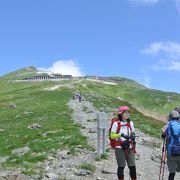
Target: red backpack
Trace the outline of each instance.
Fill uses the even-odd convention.
[[[115,149],[115,146],[118,146],[122,144],[122,142],[118,140],[114,139],[111,139],[111,135],[110,137],[111,133],[111,130],[114,122],[117,122],[118,126],[116,133],[118,134],[120,131],[121,126],[126,126],[130,128],[131,131],[131,127],[130,122],[126,122],[128,123],[125,125],[121,125],[121,124],[120,120],[116,117],[111,120],[111,124],[109,130],[109,136],[110,144],[112,149]]]

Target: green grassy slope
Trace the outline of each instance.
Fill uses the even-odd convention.
[[[1,79],[8,80],[18,80],[22,79],[26,77],[30,77],[34,76],[37,72],[36,68],[32,66],[29,67],[21,69],[18,70],[10,73],[2,77],[4,78]]]
[[[68,148],[72,153],[76,151],[76,147],[79,143],[84,148],[93,149],[86,143],[86,137],[81,135],[79,126],[72,121],[71,116],[71,111],[67,105],[67,102],[72,98],[73,92],[80,91],[84,97],[94,105],[98,110],[109,112],[115,112],[120,105],[127,105],[131,107],[132,111],[132,118],[135,122],[135,126],[145,132],[153,136],[159,137],[163,123],[156,120],[150,117],[145,116],[134,107],[138,106],[161,114],[166,113],[173,109],[176,106],[180,105],[180,94],[151,90],[139,84],[134,81],[123,78],[119,78],[121,81],[116,85],[110,85],[99,82],[95,82],[84,80],[52,81],[22,82],[11,82],[15,79],[20,79],[36,74],[36,70],[33,68],[25,68],[9,74],[0,78],[0,129],[4,129],[0,133],[0,157],[7,156],[11,157],[3,164],[4,167],[9,166],[24,167],[23,161],[30,162],[32,170],[37,161],[42,161],[47,158],[47,154],[57,149],[61,149]],[[32,150],[29,153],[21,157],[16,157],[11,155],[11,150],[27,146]],[[63,87],[53,91],[45,91],[44,89],[55,85],[66,84],[68,83],[73,84],[73,89],[70,89]],[[43,128],[32,130],[27,127],[34,123],[39,123]],[[18,107],[14,109],[8,108],[9,103],[15,103]],[[118,96],[124,99],[124,100],[117,99]]]
[[[86,138],[80,134],[79,126],[75,124],[71,118],[71,110],[68,108],[67,103],[72,96],[72,91],[68,89],[64,88],[54,91],[46,91],[42,89],[52,86],[56,83],[52,82],[31,82],[33,83],[26,82],[12,83],[8,83],[2,78],[0,82],[1,86],[0,95],[0,129],[4,129],[0,133],[0,157],[8,156],[10,157],[3,165],[4,167],[9,166],[21,167],[25,165],[22,163],[26,161],[34,164],[47,158],[47,154],[53,150],[60,149],[68,148],[73,154],[77,145],[81,144],[83,148],[92,148],[86,143]],[[21,157],[12,156],[11,151],[18,148],[24,147],[27,146],[32,150],[27,154]],[[42,128],[36,129],[31,129],[27,128],[34,123],[39,123]],[[16,103],[17,108],[12,109],[7,107],[11,103]]]
[[[166,92],[155,90],[149,89],[142,86],[135,82],[126,80],[127,81],[122,82],[117,85],[111,85],[103,84],[96,82],[86,81],[82,82],[80,86],[79,85],[79,90],[85,93],[88,92],[92,92],[100,94],[107,96],[110,96],[115,98],[120,97],[127,101],[134,106],[141,107],[147,110],[161,114],[165,114],[173,109],[177,106],[180,106],[180,94],[176,93]],[[86,84],[86,86],[84,85],[82,84]]]

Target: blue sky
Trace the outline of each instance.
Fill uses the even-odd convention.
[[[133,79],[151,88],[166,91],[180,92],[180,0],[0,0],[0,76],[21,68],[32,65],[41,68],[64,74],[71,74],[75,76],[82,75],[120,76]]]

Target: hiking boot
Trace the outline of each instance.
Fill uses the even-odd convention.
[[[120,178],[117,179],[120,180],[124,180],[124,176]]]

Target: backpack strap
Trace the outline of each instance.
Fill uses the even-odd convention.
[[[130,129],[131,132],[132,130],[132,128],[130,122],[131,121],[127,122],[126,126]]]
[[[118,126],[117,131],[118,134],[120,131],[120,122],[118,118],[113,118],[111,121],[111,125],[109,129],[110,132],[115,121],[116,123],[117,121]]]
[[[120,131],[120,127],[123,126],[127,126],[130,130],[132,133],[132,128],[129,120],[126,124],[127,125],[121,125],[121,122],[119,128]],[[136,153],[136,149],[135,145],[132,141],[131,139],[129,142],[131,145],[134,153]],[[127,156],[128,154],[128,152],[126,148],[124,151]],[[121,144],[124,142],[120,142]]]
[[[131,131],[132,131],[132,127],[131,126],[130,121],[125,124],[127,125],[122,125],[118,118],[113,118],[112,121],[110,129],[110,131],[112,127],[114,122],[117,122],[118,128],[117,126],[117,131],[115,132],[119,133],[121,128],[121,126],[127,126],[130,130]]]
[[[117,128],[117,133],[119,133],[120,132],[121,124],[119,120],[117,122],[118,127]]]
[[[109,129],[109,137],[110,135],[110,134],[112,127],[115,121],[116,123],[117,121],[117,128],[116,133],[119,133],[122,126],[127,126],[130,130],[131,131],[132,131],[132,127],[131,126],[130,121],[128,122],[124,125],[122,125],[120,120],[118,119],[120,118],[113,118],[111,121],[111,125]],[[117,140],[113,139],[113,141],[110,137],[110,142],[112,143],[110,143],[112,148],[113,148],[114,150],[115,146],[120,146],[118,145],[122,146],[121,145],[124,141]],[[134,144],[131,142],[133,141],[129,141],[130,144],[132,144],[132,148],[134,152],[135,153],[136,153]],[[126,150],[125,154],[126,152],[126,156],[128,151]]]

